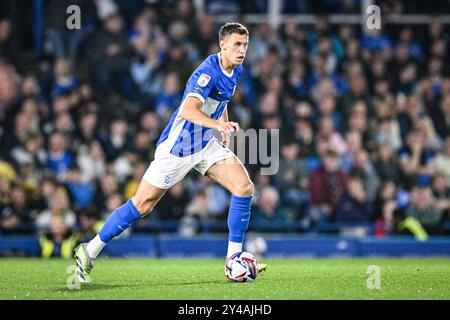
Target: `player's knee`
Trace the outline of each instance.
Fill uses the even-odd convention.
[[[254,191],[254,186],[251,180],[247,180],[237,185],[234,194],[238,196],[252,196]]]

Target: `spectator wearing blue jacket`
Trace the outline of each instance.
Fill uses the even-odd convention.
[[[81,208],[85,208],[91,205],[93,201],[94,190],[91,184],[87,182],[82,181],[80,168],[75,164],[70,170],[68,177],[68,181],[66,184],[66,188],[67,188],[72,199],[72,202],[75,207],[79,209]]]
[[[50,137],[48,153],[46,167],[48,169],[60,179],[64,180],[65,176],[72,165],[74,161],[72,154],[67,150],[66,141],[65,137],[60,132],[54,132]]]

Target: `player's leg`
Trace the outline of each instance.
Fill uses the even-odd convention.
[[[205,160],[196,169],[203,174],[205,174],[224,187],[232,194],[228,218],[229,237],[227,254],[227,258],[238,252],[242,251],[245,233],[248,228],[250,217],[250,211],[253,197],[254,187],[252,182],[246,169],[240,160],[228,149],[216,142],[210,150],[209,154],[205,156]],[[258,269],[258,273],[267,270],[267,264],[261,263],[257,265]]]
[[[136,193],[133,197],[120,207],[115,210],[108,218],[97,236],[92,239],[88,244],[82,244],[75,249],[75,257],[77,261],[77,276],[80,281],[84,281],[83,277],[90,272],[93,266],[93,261],[105,245],[112,239],[120,234],[130,226],[134,221],[139,219],[148,214],[171,186],[183,179],[186,174],[197,164],[197,160],[190,157],[176,157],[168,153],[163,149],[157,148],[154,159],[145,173]]]
[[[83,243],[75,248],[75,257],[78,267],[76,273],[80,281],[87,282],[86,274],[90,272],[93,267],[93,262],[105,245],[115,237],[119,235],[129,227],[135,221],[148,214],[162,197],[167,190],[156,187],[143,179],[141,182],[135,195],[120,207],[113,211],[106,221],[99,233],[88,243]]]
[[[232,194],[229,212],[228,216],[229,240],[228,244],[227,257],[229,257],[235,253],[242,251],[244,236],[249,224],[250,214],[254,188],[252,182],[246,169],[242,163],[234,154],[233,156],[217,162],[210,167],[205,174],[228,190]]]
[[[150,212],[168,189],[163,189],[156,187],[142,179],[135,195],[120,207],[113,211],[106,221],[99,233],[87,246],[87,250],[90,257],[95,259],[102,249],[110,240],[119,235],[129,227],[135,221],[142,218]]]

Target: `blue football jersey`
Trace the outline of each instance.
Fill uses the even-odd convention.
[[[181,118],[181,112],[187,97],[191,96],[199,98],[203,103],[201,111],[211,118],[218,120],[224,112],[234,93],[239,78],[243,71],[242,65],[235,67],[231,73],[227,73],[220,64],[220,53],[211,55],[201,63],[188,79],[181,104],[175,111],[166,127],[162,133],[157,143],[158,146],[167,150],[173,155],[180,157],[192,154],[201,150],[204,148],[213,135],[213,129],[200,126]]]

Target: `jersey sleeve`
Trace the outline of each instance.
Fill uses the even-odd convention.
[[[209,68],[203,67],[204,68],[199,68],[192,74],[187,83],[186,90],[186,97],[191,96],[197,97],[204,103],[206,99],[209,95],[214,85],[214,75],[213,70]]]

